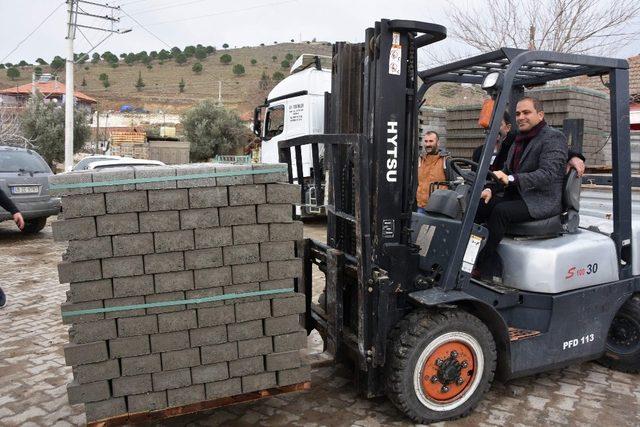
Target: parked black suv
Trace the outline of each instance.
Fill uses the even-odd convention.
[[[12,199],[24,217],[25,225],[23,232],[30,233],[37,233],[45,227],[47,217],[58,214],[60,210],[60,198],[50,197],[48,189],[48,179],[53,173],[49,167],[39,154],[32,150],[5,146],[0,146],[0,188]],[[12,215],[0,207],[0,221],[12,219]]]

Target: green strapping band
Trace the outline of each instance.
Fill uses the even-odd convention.
[[[124,311],[151,308],[173,306],[177,305],[196,304],[233,299],[244,298],[293,292],[295,288],[284,288],[282,289],[268,290],[229,294],[220,295],[191,299],[166,301],[160,302],[141,304],[121,306],[90,309],[62,312],[62,317],[67,317],[85,315],[107,313],[109,312]]]
[[[229,172],[220,172],[172,176],[125,179],[109,181],[73,183],[65,184],[57,184],[53,183],[49,185],[49,190],[57,190],[83,188],[110,186],[133,184],[172,181],[177,181],[218,177],[227,177],[247,175],[252,175],[287,172],[286,168],[275,168],[271,169],[251,170],[241,170]]]

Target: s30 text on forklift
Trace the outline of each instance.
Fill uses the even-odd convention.
[[[319,329],[336,360],[353,365],[357,387],[368,397],[386,394],[402,412],[417,422],[426,423],[465,416],[475,407],[496,376],[504,380],[592,360],[626,372],[640,371],[640,258],[638,236],[632,234],[631,222],[628,63],[618,59],[506,48],[424,71],[417,71],[417,49],[446,38],[446,29],[440,25],[404,20],[382,20],[366,31],[364,44],[339,43],[334,46],[332,92],[327,94],[325,135],[309,135],[280,142],[281,160],[288,163],[291,177],[291,146],[299,157],[302,145],[324,143],[330,176],[327,195],[327,244],[305,239],[304,252],[304,276],[298,287],[307,297],[306,329]],[[580,75],[609,77],[613,174],[613,234],[578,228],[580,183],[572,173],[567,177],[563,196],[564,212],[557,217],[513,226],[498,250],[505,266],[501,285],[474,280],[470,274],[478,251],[489,232],[474,220],[504,110],[514,109],[525,88]],[[425,215],[415,213],[418,139],[417,120],[418,104],[434,83],[453,82],[481,85],[496,101],[476,177],[460,167],[463,162],[452,161],[459,175],[451,178],[448,189],[434,191]],[[315,263],[326,275],[326,303],[312,304],[312,267]]]

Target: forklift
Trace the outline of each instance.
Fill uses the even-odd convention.
[[[611,368],[632,373],[640,371],[640,267],[637,235],[633,235],[631,220],[628,63],[621,59],[507,48],[419,72],[416,50],[446,38],[446,27],[417,21],[383,19],[366,31],[364,44],[336,43],[333,48],[332,92],[326,95],[325,134],[303,136],[279,142],[280,160],[287,164],[292,178],[292,156],[296,157],[297,176],[302,176],[301,146],[311,145],[315,170],[330,170],[326,196],[327,244],[306,238],[302,246],[303,276],[295,286],[306,295],[306,331],[318,330],[335,361],[352,366],[357,389],[368,397],[386,396],[407,416],[420,424],[465,417],[479,402],[495,378],[505,380],[595,360]],[[473,220],[487,179],[491,156],[503,113],[508,108],[512,111],[526,88],[581,75],[608,77],[611,119],[613,212],[613,233],[579,227],[580,181],[573,172],[566,176],[561,216],[514,225],[498,249],[504,265],[502,284],[484,282],[470,277],[476,258],[489,232]],[[456,158],[449,161],[455,173],[445,189],[434,190],[424,214],[415,213],[418,155],[418,106],[433,85],[442,81],[480,85],[495,101],[479,164]],[[313,302],[312,272],[315,265],[325,274],[324,302]],[[318,144],[324,144],[326,168],[319,164]],[[476,166],[474,175],[466,167]]]

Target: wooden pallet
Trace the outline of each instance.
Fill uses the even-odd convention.
[[[119,131],[111,131],[110,135],[111,144],[114,145],[125,143],[140,144],[144,144],[146,141],[146,132],[141,132]]]
[[[264,398],[287,393],[309,390],[312,387],[310,381],[296,384],[269,389],[233,396],[226,397],[175,407],[150,412],[132,413],[124,414],[110,418],[87,423],[87,427],[102,427],[157,422],[165,419],[233,405],[258,400]]]

